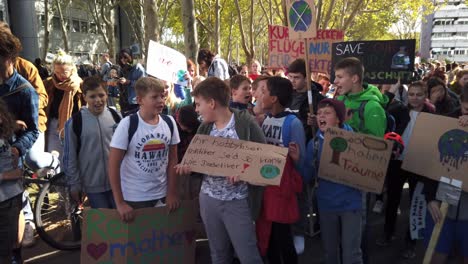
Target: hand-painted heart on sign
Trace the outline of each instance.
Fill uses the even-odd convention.
[[[98,244],[90,243],[89,245],[88,243],[87,250],[88,254],[94,258],[95,260],[99,259],[102,255],[104,255],[107,250],[107,245],[106,243],[102,243]]]

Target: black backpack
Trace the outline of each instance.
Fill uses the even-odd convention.
[[[136,131],[138,127],[139,118],[137,113],[132,113],[134,114],[129,115],[130,121],[128,132],[128,143],[130,143],[132,138]],[[172,121],[168,115],[160,114],[161,118],[166,122],[169,127],[171,135],[170,139],[172,139],[173,132],[174,128]]]
[[[360,122],[358,130],[360,132],[364,130],[365,126],[365,120],[364,115],[365,107],[368,101],[362,101],[358,109],[353,112],[358,112],[358,117],[359,115]],[[384,108],[387,123],[385,131],[385,133],[391,132],[395,132],[396,126],[396,121],[394,117]]]

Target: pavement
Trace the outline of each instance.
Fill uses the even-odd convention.
[[[369,251],[370,255],[369,264],[421,264],[424,254],[424,248],[420,240],[417,244],[416,251],[417,255],[415,259],[407,260],[400,256],[405,245],[404,241],[405,231],[408,225],[408,212],[409,204],[407,190],[405,190],[402,199],[401,210],[402,212],[398,219],[397,230],[397,239],[390,245],[386,247],[380,247],[375,244],[376,239],[383,234],[384,215],[380,214],[371,213],[369,219]],[[24,249],[23,254],[26,263],[33,264],[80,264],[80,251],[59,251],[50,247],[37,237],[37,242],[33,247]],[[321,244],[320,235],[312,237],[306,237],[306,249],[304,253],[299,256],[299,264],[319,264],[323,263],[323,249]],[[196,264],[210,264],[208,241],[204,241],[197,242],[196,257]],[[450,260],[448,264],[454,264],[455,260]]]

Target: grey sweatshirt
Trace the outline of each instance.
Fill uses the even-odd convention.
[[[110,144],[116,124],[111,113],[107,108],[98,116],[93,115],[85,106],[80,109],[82,117],[81,148],[77,154],[77,136],[73,130],[73,117],[68,120],[65,126],[65,138],[63,162],[63,168],[72,191],[77,191],[81,190],[87,193],[97,193],[111,190],[110,183],[108,177],[108,168],[107,168]]]

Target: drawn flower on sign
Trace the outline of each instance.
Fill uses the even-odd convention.
[[[458,170],[463,163],[468,161],[468,132],[458,129],[453,129],[444,133],[440,138],[438,142],[438,148],[440,156],[440,161],[444,167],[446,165],[449,172],[452,167]]]
[[[338,165],[340,165],[339,162],[340,158],[340,154],[346,150],[348,146],[346,139],[339,137],[334,137],[330,142],[330,146],[332,150],[333,150],[331,163]]]

